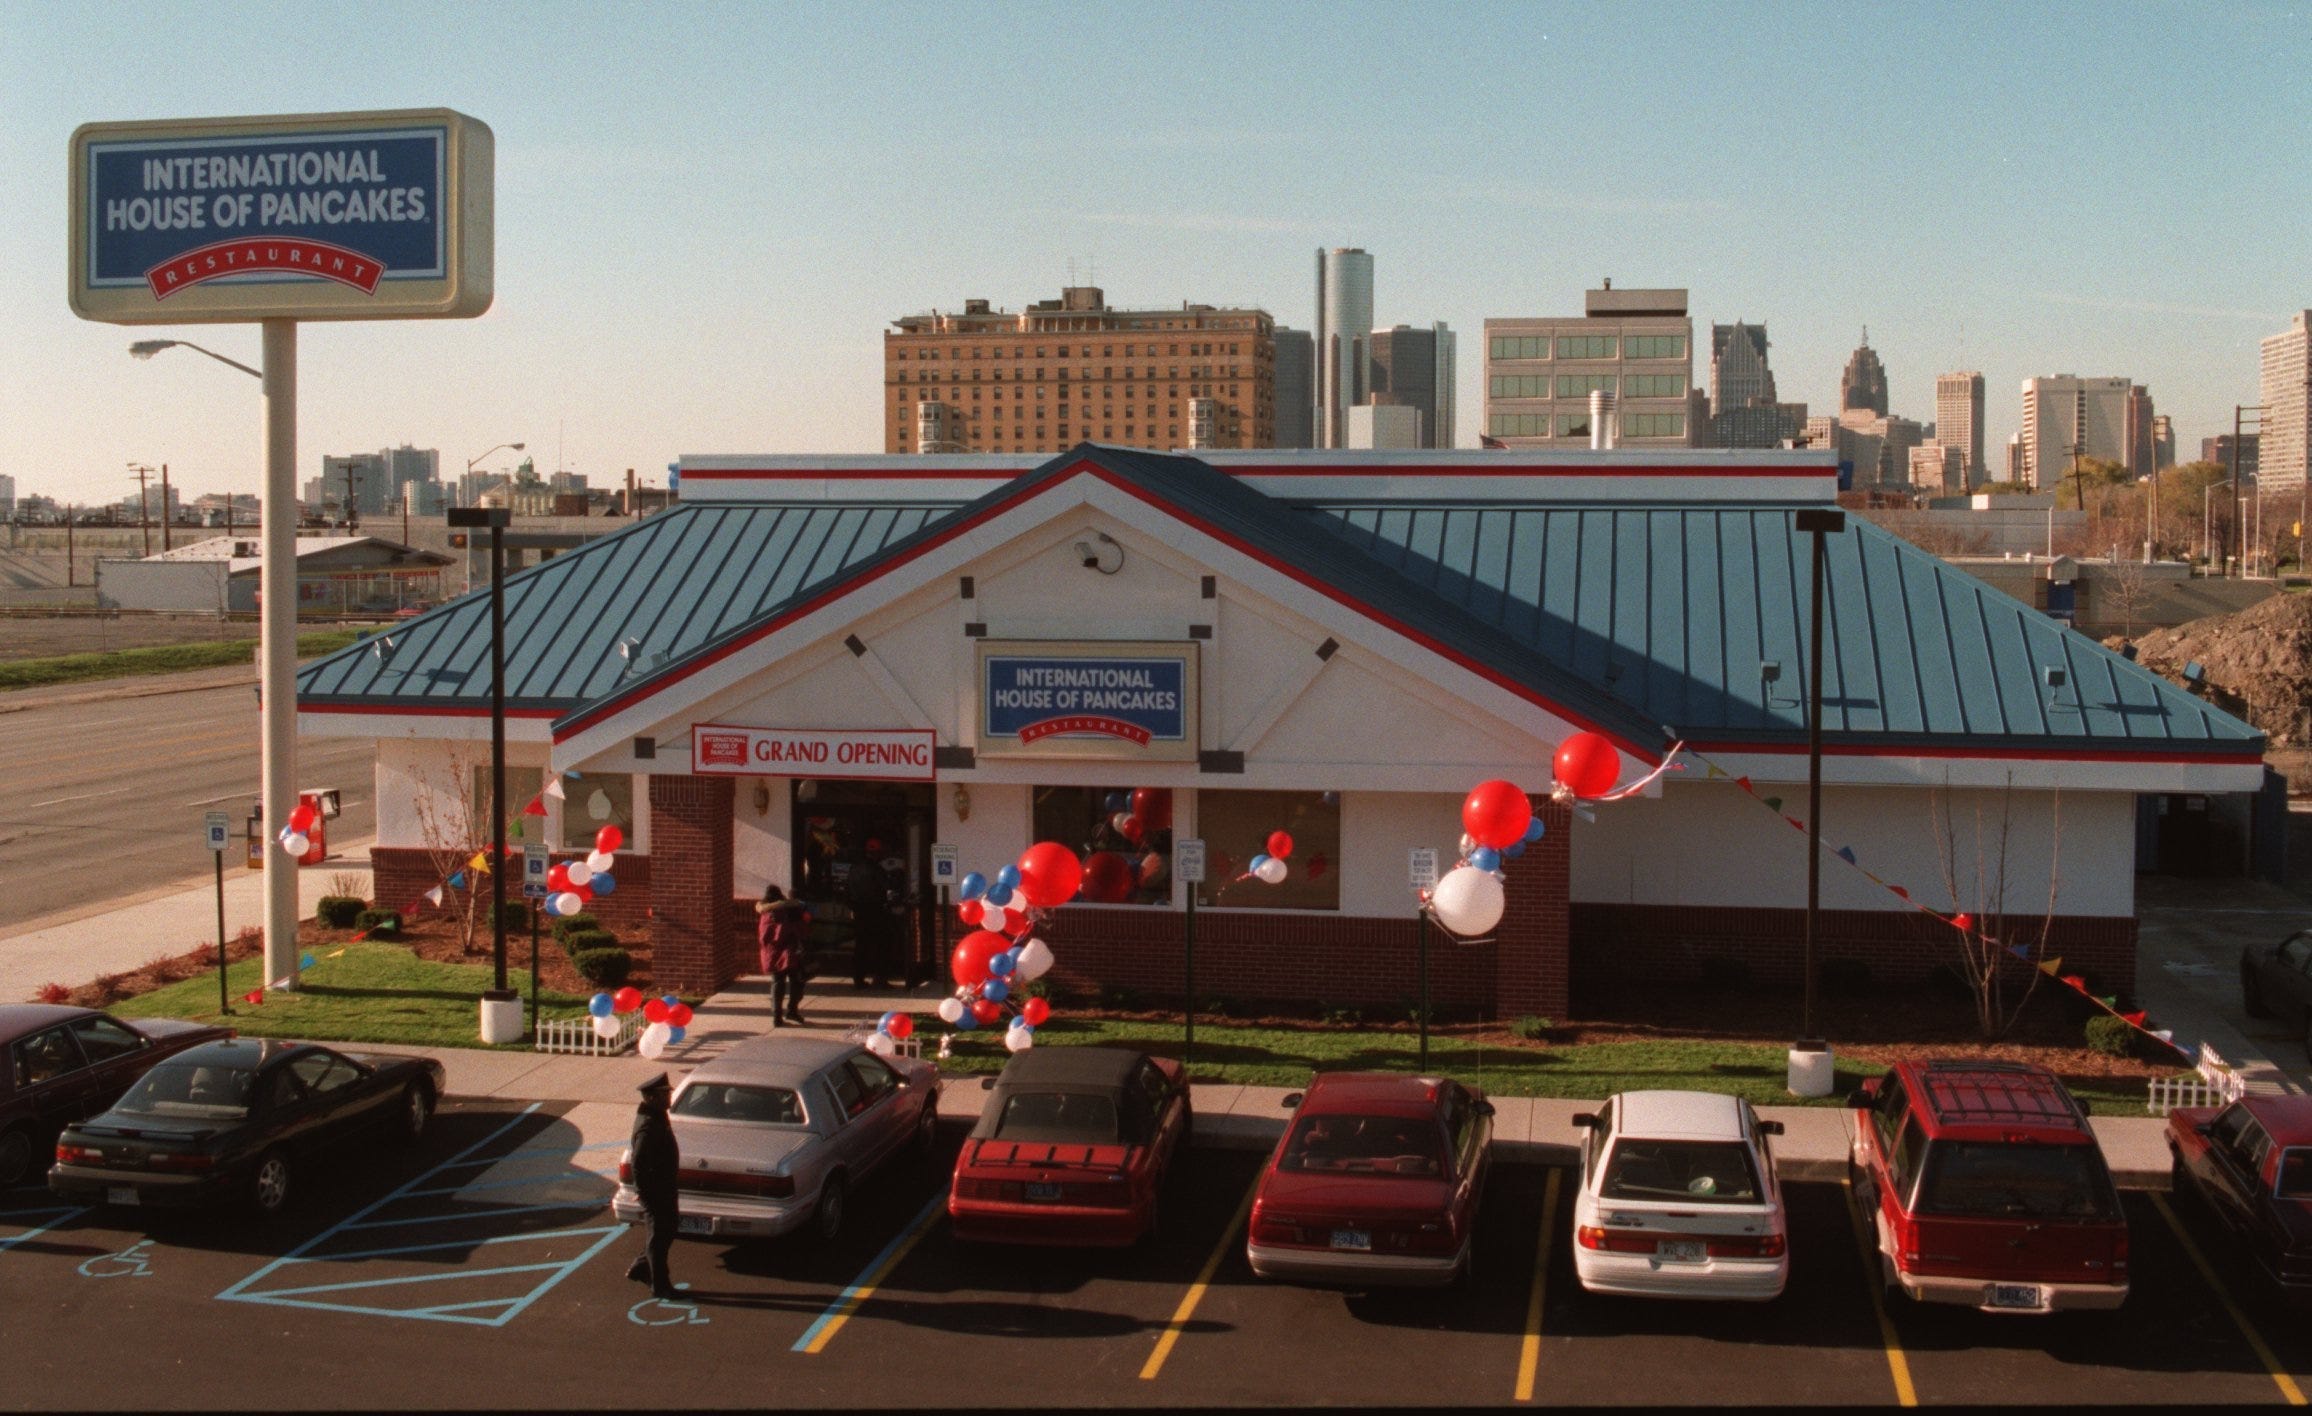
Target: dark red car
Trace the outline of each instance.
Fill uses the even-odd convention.
[[[2196,1197],[2233,1234],[2282,1291],[2299,1300],[2312,1298],[2312,1097],[2251,1096],[2219,1108],[2181,1108],[2171,1111],[2165,1139],[2173,1157],[2174,1190],[2178,1198]]]
[[[1319,1073],[1304,1094],[1285,1098],[1297,1112],[1261,1177],[1251,1213],[1247,1250],[1250,1267],[1258,1276],[1321,1284],[1448,1285],[1469,1272],[1476,1217],[1489,1167],[1493,1106],[1479,1091],[1447,1079],[1381,1074]]]
[[[141,1020],[129,1024],[92,1009],[48,1004],[0,1005],[0,1136],[0,1192],[13,1188],[48,1170],[57,1136],[66,1125],[108,1110],[154,1063],[192,1046],[234,1036],[231,1028],[172,1020]]]
[[[1161,1191],[1175,1153],[1192,1128],[1190,1085],[1177,1061],[1116,1047],[1038,1047],[1012,1055],[999,1076],[986,1082],[994,1092],[958,1157],[948,1207],[953,1233],[964,1240],[1071,1246],[1126,1246],[1156,1230]]]

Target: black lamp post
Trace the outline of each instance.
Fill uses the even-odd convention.
[[[490,532],[491,672],[491,785],[492,851],[490,869],[495,986],[488,998],[514,1001],[517,997],[507,986],[504,873],[506,844],[505,725],[504,681],[503,566],[503,531],[510,519],[509,508],[501,507],[450,508],[447,512],[447,524],[452,528],[476,529],[486,527]]]
[[[1808,828],[1807,897],[1803,937],[1802,1047],[1810,1043],[1818,1051],[1821,1043],[1814,1035],[1813,1019],[1817,988],[1816,944],[1819,902],[1823,675],[1824,568],[1827,535],[1844,530],[1844,512],[1836,509],[1816,508],[1796,512],[1796,529],[1811,535],[1812,552],[1808,708]]]

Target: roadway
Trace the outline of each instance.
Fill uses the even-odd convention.
[[[260,787],[260,726],[253,669],[233,668],[0,694],[0,763],[7,764],[0,823],[0,935],[119,907],[133,900],[210,879],[213,867],[202,837],[205,812],[226,810],[234,822],[228,869],[245,870],[242,831]],[[373,743],[313,738],[299,742],[299,784],[340,788],[345,814],[329,824],[332,841],[363,842],[374,837]]]

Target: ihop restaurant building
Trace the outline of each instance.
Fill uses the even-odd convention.
[[[678,505],[506,579],[509,811],[537,796],[546,814],[524,822],[575,857],[607,822],[624,830],[615,893],[594,906],[614,930],[648,933],[651,978],[694,995],[754,970],[751,903],[769,882],[813,900],[841,899],[852,872],[875,869],[918,902],[918,962],[936,959],[935,845],[990,874],[1036,839],[1066,842],[1092,863],[1085,895],[1045,925],[1063,985],[1178,995],[1187,890],[1197,889],[1197,989],[1204,997],[1387,1005],[1412,997],[1416,907],[1410,852],[1457,853],[1460,800],[1478,780],[1505,776],[1535,793],[1548,834],[1507,870],[1508,910],[1492,937],[1431,948],[1435,996],[1501,1017],[1578,1015],[1585,979],[1794,976],[1804,907],[1809,534],[1793,518],[1835,498],[1830,456],[1806,452],[1225,452],[1186,457],[1086,444],[1058,456],[687,456]],[[1899,987],[1951,955],[1949,927],[1921,910],[1969,911],[1999,929],[2049,930],[2045,949],[2112,990],[2133,984],[2137,797],[2255,791],[2264,743],[2255,730],[1932,556],[1852,516],[1826,541],[1823,953]],[[300,731],[377,741],[377,895],[391,905],[440,883],[442,850],[488,837],[462,806],[488,777],[489,597],[480,592],[302,670]],[[1634,798],[1574,811],[1546,802],[1554,749],[1582,729],[1614,741],[1633,781],[1681,739],[1696,753]],[[1296,842],[1283,883],[1238,878],[1278,829]],[[1192,888],[1173,869],[1177,842],[1204,841],[1208,878]]]

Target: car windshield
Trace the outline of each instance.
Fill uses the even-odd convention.
[[[1601,1198],[1733,1204],[1761,1202],[1762,1187],[1748,1147],[1739,1141],[1658,1140],[1627,1136],[1616,1143],[1608,1161],[1599,1191]]]
[[[1096,1144],[1115,1144],[1122,1140],[1119,1110],[1115,1099],[1107,1095],[1077,1092],[1029,1092],[1010,1092],[1003,1099],[993,1138],[1014,1141]]]
[[[2116,1198],[2097,1150],[2090,1145],[1943,1141],[1932,1144],[1915,1207],[1919,1213],[2111,1219],[2118,1215]]]
[[[694,1083],[679,1093],[670,1109],[674,1115],[689,1118],[726,1120],[771,1125],[804,1126],[805,1114],[800,1096],[792,1089],[759,1086]]]
[[[1294,1125],[1278,1163],[1279,1170],[1298,1172],[1339,1172],[1434,1179],[1444,1173],[1441,1133],[1434,1121],[1415,1117],[1327,1114],[1302,1115]]]
[[[245,1118],[249,1112],[254,1072],[235,1068],[174,1062],[152,1067],[124,1096],[115,1109],[139,1114],[220,1119]]]

